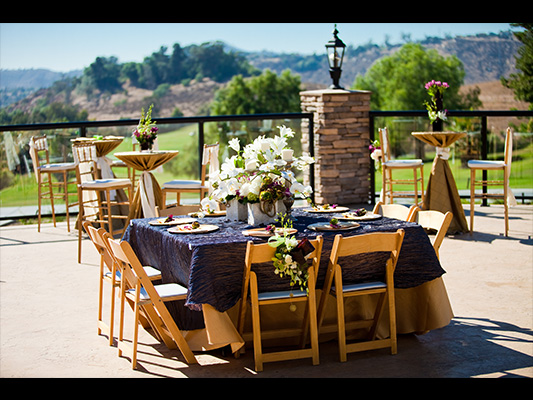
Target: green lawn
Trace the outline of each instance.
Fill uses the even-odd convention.
[[[159,135],[159,150],[179,150],[180,154],[171,162],[175,163],[171,171],[167,169],[162,172],[154,171],[154,175],[160,184],[173,179],[196,179],[196,177],[182,172],[181,166],[193,163],[194,169],[197,158],[197,135],[190,132],[196,132],[196,124],[181,127],[173,131],[165,133]],[[37,203],[37,187],[35,177],[21,176],[17,175],[12,186],[6,188],[0,192],[0,207],[33,205]],[[511,188],[533,188],[533,145],[513,152],[515,160],[512,165],[511,180]],[[449,161],[458,189],[463,190],[469,188],[470,172],[468,168],[462,168],[460,161],[450,157]],[[131,150],[131,137],[127,136],[115,152]],[[426,186],[431,171],[432,160],[424,163],[424,178]],[[406,170],[395,172],[394,178],[411,177],[412,172]],[[376,190],[381,189],[381,173],[378,169],[375,174]],[[501,178],[501,173],[489,172],[489,179],[496,179]],[[125,169],[115,169],[117,176],[125,176]],[[496,154],[495,157],[503,158],[503,154]],[[426,155],[430,160],[432,155],[428,153]]]

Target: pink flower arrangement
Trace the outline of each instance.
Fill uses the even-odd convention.
[[[157,136],[158,131],[158,127],[156,126],[156,122],[151,120],[151,116],[153,104],[149,108],[148,112],[144,115],[144,109],[141,110],[141,118],[137,127],[133,131],[133,136],[141,146],[141,148],[148,147],[152,146]]]
[[[431,102],[425,102],[426,107],[428,111],[428,115],[431,121],[434,122],[439,119],[443,121],[447,119],[447,110],[443,110],[443,94],[446,89],[449,88],[449,84],[446,82],[432,80],[425,84],[425,88],[431,97]]]

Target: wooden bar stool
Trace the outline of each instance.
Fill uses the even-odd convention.
[[[69,203],[69,196],[76,196],[78,192],[69,192],[69,186],[76,184],[74,174],[76,167],[76,163],[51,163],[48,144],[46,135],[41,136],[32,136],[29,143],[31,157],[38,187],[38,232],[40,232],[41,219],[42,213],[42,199],[50,199],[54,228],[56,225],[55,204],[53,199],[62,199],[65,203],[67,228],[70,233],[69,208],[77,205],[77,202]],[[55,181],[51,178],[56,174],[61,175],[62,179]],[[58,192],[54,193],[54,188],[62,188],[62,192]],[[73,176],[69,179],[69,172]]]
[[[76,175],[78,186],[79,212],[78,217],[78,262],[81,262],[81,247],[82,225],[84,221],[90,221],[94,224],[97,223],[102,227],[113,237],[117,234],[122,234],[125,230],[127,226],[129,207],[131,203],[133,191],[132,183],[130,179],[99,179],[97,174],[96,153],[96,148],[94,142],[74,141],[72,144],[74,159],[76,163]],[[113,199],[117,194],[113,192],[120,190],[127,190],[128,198],[122,201]],[[120,206],[128,207],[126,212],[120,212]]]

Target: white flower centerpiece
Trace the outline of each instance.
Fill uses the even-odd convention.
[[[292,129],[280,125],[280,134],[271,139],[261,136],[242,148],[237,138],[230,140],[229,145],[236,153],[222,163],[220,170],[213,180],[213,189],[212,198],[222,203],[226,204],[227,216],[230,220],[247,220],[249,224],[254,226],[268,224],[274,221],[278,213],[285,213],[286,209],[284,201],[291,205],[295,195],[300,195],[306,199],[312,194],[311,186],[305,186],[296,180],[292,167],[301,170],[315,161],[313,158],[305,154],[300,157],[294,157],[294,151],[288,147],[288,139],[294,136]]]

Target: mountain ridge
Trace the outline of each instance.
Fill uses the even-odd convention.
[[[514,59],[521,44],[510,31],[498,34],[480,34],[473,36],[459,36],[448,38],[429,38],[414,43],[420,43],[428,49],[435,49],[442,55],[447,56],[454,54],[462,61],[465,69],[464,87],[479,83],[499,81],[501,76],[507,77],[516,71]],[[302,55],[295,53],[290,54],[258,51],[260,52],[241,52],[253,66],[261,70],[268,69],[279,73],[288,68],[295,74],[300,76],[303,90],[326,87],[331,83],[325,54]],[[90,119],[100,120],[126,118],[137,118],[140,109],[151,95],[153,91],[133,87],[125,84],[123,92],[90,101],[80,95],[71,94],[70,103],[88,111]],[[206,110],[207,105],[213,100],[215,92],[224,85],[208,79],[204,79],[187,84],[172,85],[158,107],[157,113],[159,117],[170,116],[176,107],[186,116],[198,115]],[[347,88],[351,87],[357,74],[364,74],[377,59],[391,54],[401,48],[402,44],[380,46],[371,43],[355,48],[349,45],[346,50],[341,81],[341,85]],[[68,73],[48,73],[43,69],[36,70],[22,70],[18,79],[20,85],[24,74],[26,82],[38,82],[32,73],[40,75],[51,87],[54,74],[60,78],[82,73],[82,71],[72,71]],[[39,96],[44,96],[42,89],[13,104],[18,109],[28,111]],[[4,94],[4,84],[7,88],[6,77],[14,76],[13,70],[0,70],[0,88]],[[2,107],[7,105],[2,98]],[[67,101],[58,97],[57,101]]]

